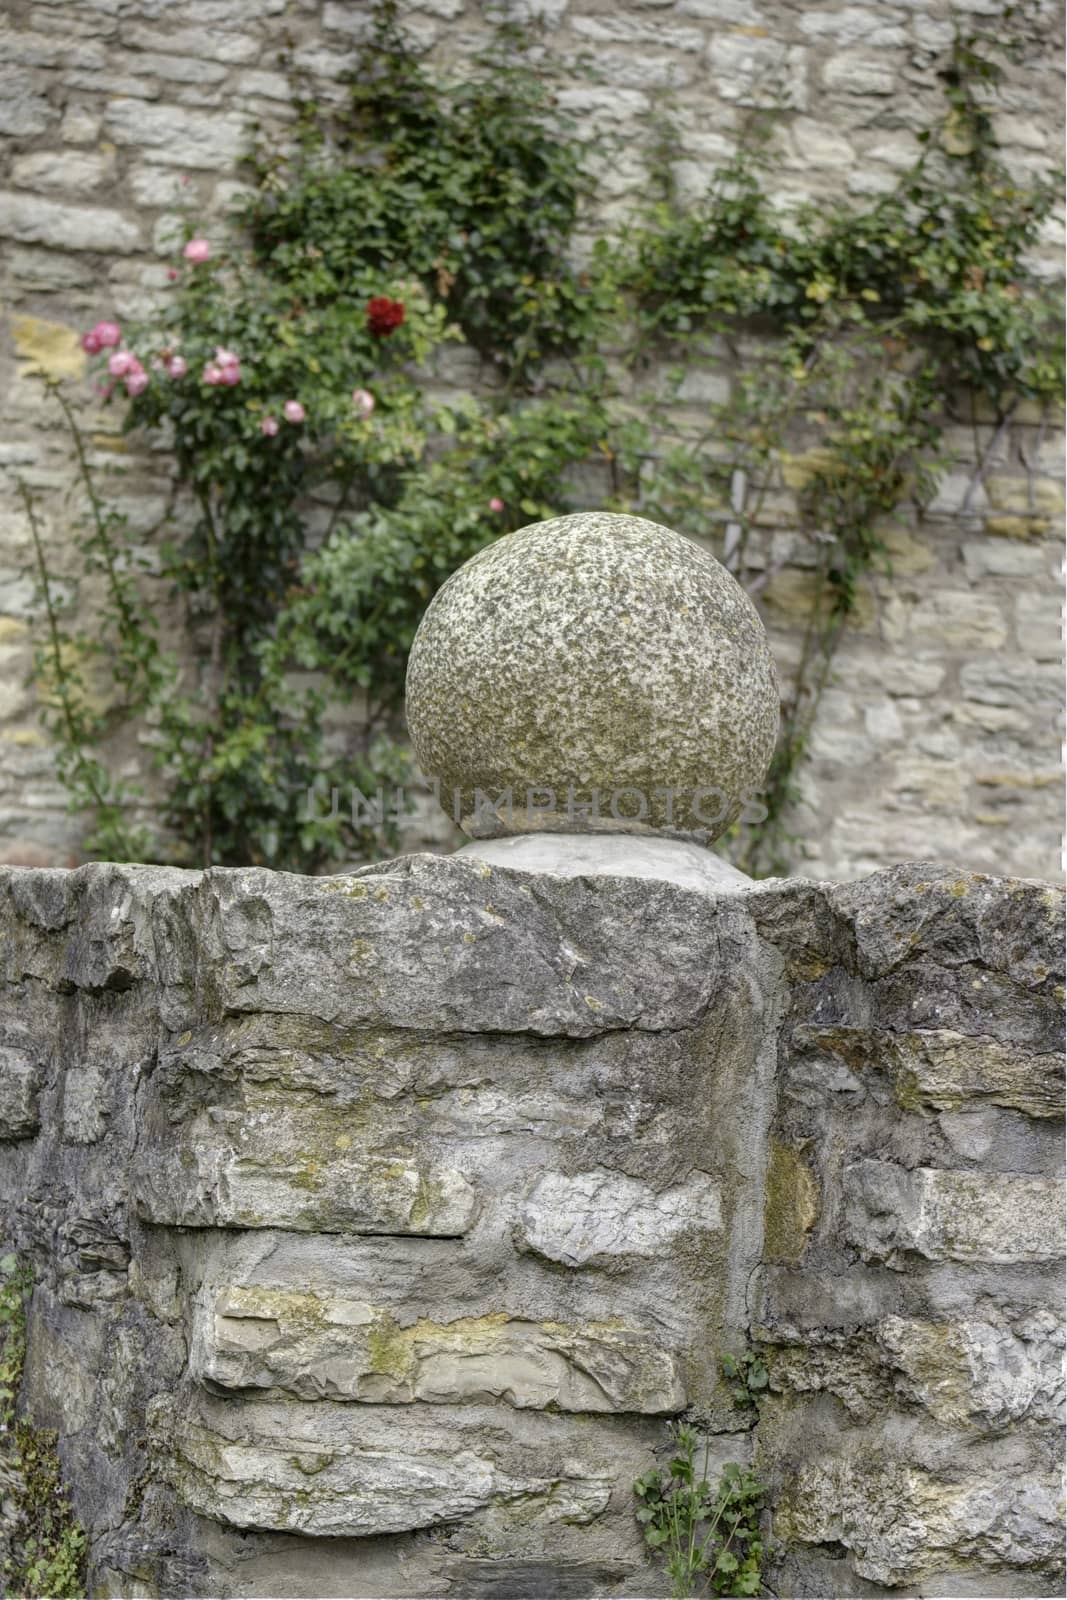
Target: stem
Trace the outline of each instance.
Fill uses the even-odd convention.
[[[109,534],[109,520],[96,491],[81,432],[69,401],[57,381],[45,379],[46,386],[53,394],[64,414],[74,447],[79,472],[89,501],[96,530],[96,537],[107,572],[109,587],[118,612],[122,632],[128,638],[136,635],[138,631],[137,623],[115,564],[114,553]]]
[[[970,478],[960,509],[960,515],[968,515],[975,492],[984,479],[986,470],[1018,406],[1018,398],[1011,402],[1006,410],[998,415],[997,425]]]
[[[92,763],[86,756],[83,749],[84,733],[75,715],[68,672],[62,660],[62,641],[57,617],[51,594],[50,583],[34,502],[29,489],[22,479],[16,479],[16,487],[27,513],[48,625],[50,650],[67,743],[73,757],[76,771],[88,789],[99,812],[109,804],[97,781]]]
[[[205,770],[203,776],[208,791],[202,809],[202,861],[205,868],[213,865],[213,810],[211,792],[211,779],[207,771],[215,750],[215,736],[217,728],[222,672],[224,617],[218,582],[218,544],[208,491],[200,487],[197,492],[204,516],[208,553],[208,575],[215,597],[215,612],[212,622],[210,656],[207,690],[208,725],[201,752]]]

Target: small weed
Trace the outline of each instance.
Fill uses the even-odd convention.
[[[731,1395],[737,1407],[758,1407],[760,1396],[768,1389],[769,1375],[761,1357],[753,1350],[747,1350],[738,1356],[725,1355],[721,1358],[720,1365],[723,1376],[731,1383]]]
[[[80,1600],[85,1594],[86,1535],[74,1516],[64,1488],[54,1431],[35,1427],[31,1420],[15,1416],[26,1351],[26,1301],[33,1279],[13,1254],[0,1259],[0,1464],[8,1469],[7,1496],[13,1507],[12,1527],[2,1573],[4,1594],[34,1600]]]
[[[760,1567],[764,1549],[758,1524],[764,1501],[763,1485],[752,1472],[733,1463],[725,1465],[714,1490],[708,1480],[709,1442],[705,1436],[702,1469],[698,1478],[695,1466],[697,1435],[693,1428],[680,1423],[669,1430],[677,1450],[666,1470],[652,1469],[634,1482],[634,1492],[640,1503],[636,1515],[644,1528],[647,1545],[665,1555],[675,1600],[709,1595],[730,1596],[758,1595],[761,1585]]]

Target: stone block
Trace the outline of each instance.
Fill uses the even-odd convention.
[[[862,1159],[843,1172],[846,1235],[867,1261],[882,1261],[902,1271],[913,1254],[929,1260],[1000,1264],[1053,1261],[1063,1258],[1064,1184],[1054,1180],[968,1171],[947,1171],[920,1167],[911,1171],[890,1162]]]
[[[880,8],[858,5],[847,5],[837,10],[822,10],[807,8],[797,17],[800,31],[811,38],[828,41],[837,46],[849,46],[860,43],[871,49],[885,49],[906,46],[909,42],[907,30],[896,19],[888,20]]]
[[[844,51],[829,58],[823,68],[823,83],[828,90],[859,98],[889,96],[895,93],[898,87],[897,76],[892,64],[884,58],[855,51]]]
[[[616,1322],[570,1326],[552,1321],[534,1322],[502,1312],[444,1322],[421,1318],[403,1327],[389,1310],[362,1302],[254,1287],[233,1287],[203,1302],[194,1335],[191,1371],[219,1388],[280,1390],[304,1400],[361,1401],[387,1404],[488,1402],[502,1400],[517,1408],[553,1408],[562,1411],[668,1414],[683,1409],[686,1398],[672,1357],[645,1334]]]
[[[992,540],[966,541],[963,546],[964,563],[969,578],[976,582],[989,577],[1001,577],[1027,579],[1037,579],[1044,576],[1046,560],[1044,550],[1039,546],[1024,544],[1013,541]]]
[[[987,517],[984,526],[986,532],[992,536],[1015,539],[1043,538],[1050,530],[1050,519],[1046,517],[1018,515]]]
[[[880,1351],[893,1370],[895,1393],[900,1400],[912,1399],[943,1425],[999,1432],[1028,1418],[1056,1426],[1060,1421],[1064,1397],[1064,1327],[1050,1311],[1019,1321],[1019,1332],[1004,1323],[964,1317],[950,1322],[890,1316],[879,1324],[874,1335]]]
[[[796,110],[807,109],[806,48],[798,45],[784,45],[778,40],[741,31],[732,33],[715,29],[708,48],[709,66],[721,100],[747,106],[776,104],[774,84],[781,84],[787,105]]]
[[[224,82],[228,75],[228,67],[223,62],[206,60],[203,53],[159,53],[146,51],[138,54],[135,58],[137,69],[148,77],[157,79],[166,85],[186,83],[203,87],[215,86]]]
[[[115,168],[114,156],[109,153],[96,153],[61,150],[38,152],[18,157],[12,162],[11,179],[15,185],[35,190],[40,188],[68,190],[73,193],[83,193],[100,187],[113,179]]]
[[[1065,507],[1063,483],[1047,478],[1029,479],[996,474],[986,480],[986,488],[990,503],[997,511],[1034,516],[1061,516]]]
[[[631,45],[643,50],[653,47],[676,49],[684,53],[697,53],[704,47],[705,35],[700,28],[666,25],[663,18],[646,20],[617,14],[598,16],[575,16],[570,25],[576,35],[596,42]]]
[[[832,1025],[804,1024],[793,1031],[792,1048],[803,1058],[820,1057],[849,1072],[849,1087],[862,1088],[862,1078],[873,1070],[890,1075],[898,1105],[905,1110],[924,1108],[955,1112],[988,1104],[1014,1109],[1040,1119],[1064,1115],[1064,1087],[1061,1055],[1054,1053],[1032,1053],[991,1037],[965,1035],[950,1029],[931,1029],[902,1033]],[[1038,961],[1033,975],[1048,974]]]
[[[251,877],[217,876],[211,883],[220,954],[216,979],[238,1014],[264,1010],[286,1015],[320,1015],[338,1024],[585,1037],[622,1028],[659,1029],[669,1014],[672,1026],[701,1017],[717,981],[715,930],[721,914],[714,899],[670,885],[619,879],[620,893],[610,910],[593,883],[542,876],[535,897],[525,876],[465,858],[440,859],[419,854],[333,878],[305,878],[291,899],[265,901]],[[620,982],[618,956],[621,941],[638,951],[636,967]],[[688,958],[696,946],[706,953],[707,967]],[[635,946],[635,916],[649,931]],[[551,907],[559,895],[567,902],[561,916]],[[522,987],[510,981],[517,970],[527,975]],[[502,986],[491,973],[508,977]]]
[[[244,117],[230,113],[213,113],[202,110],[141,101],[137,99],[116,97],[106,103],[106,123],[109,134],[117,143],[152,151],[154,159],[168,165],[213,170],[230,170],[244,151],[247,139]]]
[[[24,243],[34,243],[78,251],[95,251],[110,254],[128,254],[138,249],[142,241],[139,227],[120,212],[98,207],[87,207],[47,200],[21,193],[0,192],[0,235]]]
[[[319,1537],[367,1537],[460,1522],[492,1509],[520,1510],[526,1523],[585,1525],[606,1510],[615,1484],[616,1467],[603,1447],[596,1465],[581,1461],[593,1451],[572,1449],[550,1467],[543,1448],[535,1451],[497,1436],[490,1447],[476,1421],[465,1425],[456,1417],[437,1424],[399,1416],[391,1410],[364,1413],[355,1434],[346,1407],[246,1403],[235,1412],[224,1403],[202,1407],[203,1417],[180,1413],[169,1399],[153,1404],[151,1420],[156,1456],[183,1502],[203,1516],[241,1528],[273,1530]]]
[[[30,371],[42,371],[52,378],[66,378],[81,379],[86,371],[86,355],[82,349],[77,331],[63,324],[27,316],[12,318],[11,329],[17,355]]]
[[[14,1046],[0,1046],[0,1141],[14,1141],[33,1137],[39,1129],[39,1096],[42,1078],[40,1066],[32,1053],[26,1048]]]
[[[910,613],[909,636],[919,645],[974,649],[997,650],[1007,642],[1008,634],[1003,608],[993,597],[968,590],[940,589],[919,600]]]
[[[24,68],[13,64],[0,65],[0,133],[16,138],[33,137],[43,133],[58,114],[46,98],[35,90]]]
[[[342,1116],[303,1114],[295,1106],[283,1117],[264,1109],[250,1119],[236,1112],[229,1124],[223,1111],[186,1130],[184,1137],[146,1148],[134,1170],[130,1186],[139,1217],[165,1225],[288,1229],[313,1232],[460,1237],[471,1225],[475,1211],[475,1190],[461,1171],[429,1160],[369,1155],[358,1140],[358,1124]]]
[[[1020,647],[1036,661],[1059,662],[1063,655],[1063,601],[1058,586],[1052,593],[1035,593],[1028,590],[1015,595],[1015,610]],[[1019,547],[1005,547],[1017,550]]]
[[[124,26],[124,40],[133,50],[200,57],[212,62],[231,64],[247,64],[256,58],[262,47],[261,41],[251,30],[234,32],[218,27],[191,28],[185,27],[174,30],[166,30],[138,25],[132,21]]]
[[[548,1173],[537,1179],[520,1205],[515,1237],[518,1247],[571,1268],[586,1267],[624,1268],[635,1261],[653,1258],[666,1251],[686,1232],[715,1233],[723,1228],[719,1187],[709,1175],[695,1172],[683,1183],[657,1192],[649,1184],[622,1175],[601,1170],[574,1174]]]
[[[965,1561],[996,1571],[1019,1569],[1055,1574],[1061,1555],[1059,1479],[1040,1470],[1021,1479],[1013,1472],[950,1468],[937,1475],[872,1451],[852,1458],[810,1461],[793,1474],[784,1488],[775,1524],[780,1536],[814,1543],[841,1542],[851,1551],[856,1574],[872,1583],[895,1586],[914,1585],[926,1575]]]

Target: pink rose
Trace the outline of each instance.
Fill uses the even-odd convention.
[[[128,395],[135,397],[144,391],[148,386],[150,381],[148,375],[142,368],[130,373],[125,380],[125,384]]]
[[[113,321],[99,321],[93,330],[101,348],[106,348],[118,346],[121,339],[121,330],[119,325]]]
[[[376,402],[372,394],[364,389],[358,388],[352,391],[352,403],[357,415],[362,418],[368,418],[374,410]]]
[[[302,423],[306,418],[306,410],[298,400],[290,400],[284,403],[283,412],[286,419],[292,423]]]
[[[99,353],[101,346],[97,330],[98,329],[94,328],[84,333],[81,337],[81,345],[84,351],[91,355]]]
[[[279,428],[279,423],[273,416],[269,415],[263,418],[261,424],[261,431],[265,436],[270,437],[277,435]]]
[[[239,364],[240,357],[235,353],[220,346],[216,346],[214,361],[220,368],[235,367]]]
[[[168,269],[167,276],[171,282],[176,281],[180,276],[179,271],[175,268],[172,267]]]
[[[202,380],[205,385],[217,385],[223,382],[223,377],[221,369],[213,363],[209,362],[204,366],[202,374]]]
[[[183,250],[183,257],[194,264],[200,264],[207,261],[210,257],[212,252],[210,243],[206,238],[196,237],[187,242]]]
[[[166,363],[166,370],[168,374],[172,379],[179,378],[185,375],[188,369],[187,363],[183,357],[179,355],[173,355]]]
[[[240,367],[236,364],[229,364],[219,368],[221,376],[219,381],[224,385],[231,386],[239,384],[241,377]]]
[[[108,361],[108,371],[112,377],[123,377],[135,370],[139,364],[136,357],[130,351],[120,350],[112,354]]]
[[[498,497],[493,496],[489,501],[488,506],[489,510],[495,513],[500,513],[504,511],[505,507],[504,501]]]

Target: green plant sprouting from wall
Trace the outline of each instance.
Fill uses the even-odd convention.
[[[6,1518],[3,1594],[35,1599],[76,1600],[85,1594],[86,1535],[74,1517],[63,1484],[54,1431],[35,1427],[31,1420],[16,1414],[26,1350],[26,1299],[33,1286],[29,1272],[11,1254],[0,1258],[0,1461],[4,1474],[4,1494]]]
[[[655,1467],[634,1481],[634,1492],[639,1503],[636,1514],[649,1547],[664,1558],[675,1600],[704,1595],[754,1596],[760,1592],[763,1545],[760,1532],[760,1517],[764,1501],[764,1490],[754,1473],[733,1463],[725,1465],[714,1487],[709,1478],[710,1441],[705,1437],[701,1466],[697,1468],[698,1436],[694,1428],[682,1423],[670,1427],[674,1453],[665,1470]]]
[[[1001,426],[1022,397],[1044,403],[1061,393],[1057,300],[1026,264],[1058,191],[1054,180],[1020,186],[1000,165],[988,107],[1020,8],[1008,6],[998,26],[960,27],[944,65],[945,115],[920,136],[920,156],[895,190],[864,207],[806,207],[785,218],[768,198],[774,112],[762,116],[695,206],[673,193],[671,136],[656,161],[664,192],[615,238],[598,240],[576,266],[575,233],[591,216],[592,169],[525,33],[508,26],[462,84],[440,81],[410,55],[392,3],[383,4],[340,111],[300,98],[295,141],[284,152],[262,138],[249,164],[252,187],[226,243],[188,231],[161,332],[99,323],[86,342],[106,363],[125,428],[145,431],[173,453],[176,493],[156,581],[136,578],[132,534],[98,493],[71,400],[58,389],[91,510],[82,555],[109,598],[91,637],[64,635],[40,537],[34,532],[47,633],[37,670],[72,804],[96,817],[90,848],[105,854],[315,870],[336,857],[376,848],[374,830],[324,804],[334,786],[372,792],[405,776],[397,731],[407,650],[427,601],[453,569],[500,533],[587,502],[649,516],[703,539],[756,595],[773,580],[771,499],[785,485],[794,491],[793,535],[807,551],[808,606],[798,664],[784,688],[783,731],[765,792],[766,822],[729,841],[736,861],[753,874],[786,870],[797,777],[838,640],[863,601],[870,574],[887,567],[886,519],[934,494],[944,418],[962,387]],[[137,796],[108,775],[95,750],[110,728],[138,725],[164,780],[161,839],[130,826]],[[197,670],[160,643],[151,605],[163,582],[180,596]],[[688,373],[719,364],[730,381],[728,398],[706,406],[700,427],[674,405]],[[346,743],[331,708],[356,699],[366,708],[361,733]],[[450,348],[466,350],[471,382],[448,377]],[[109,665],[107,693],[91,692],[93,658]],[[582,489],[592,462],[603,482]]]
[[[755,1350],[747,1348],[738,1355],[727,1354],[720,1358],[720,1368],[723,1376],[730,1385],[731,1398],[737,1407],[754,1411],[758,1408],[760,1399],[767,1390],[769,1383],[769,1374],[762,1356]]]

